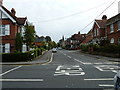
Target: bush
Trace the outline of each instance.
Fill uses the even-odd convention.
[[[87,52],[89,47],[87,46],[89,45],[81,45],[80,47],[82,51]]]
[[[32,58],[38,57],[36,56],[42,55],[42,49],[34,49],[36,50],[32,50],[30,51],[32,56],[34,57]]]
[[[101,46],[97,44],[90,44],[88,45],[81,45],[81,50],[86,52],[90,51],[89,52],[93,51],[91,52],[101,52],[113,54],[119,54],[120,56],[120,45],[111,44],[103,46]]]
[[[29,61],[33,58],[32,57],[30,52],[25,52],[27,53],[10,53],[2,54],[2,62],[16,62],[25,61]]]
[[[16,62],[25,61],[29,61],[38,56],[42,54],[41,49],[34,49],[36,50],[32,50],[24,53],[15,52],[17,53],[6,53],[2,54],[2,62]]]

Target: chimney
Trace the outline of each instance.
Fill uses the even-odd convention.
[[[102,20],[107,20],[107,16],[105,15],[103,15]]]
[[[120,13],[120,0],[118,3],[118,13]]]
[[[3,3],[3,0],[0,0],[0,7]]]
[[[80,34],[80,31],[77,33]]]
[[[14,16],[16,13],[15,9],[13,8],[12,7],[11,12]]]

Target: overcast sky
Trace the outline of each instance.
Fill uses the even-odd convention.
[[[52,40],[56,41],[57,42],[61,39],[63,35],[67,38],[76,33],[79,31],[84,34],[85,33],[87,33],[92,27],[93,23],[86,28],[84,30],[83,28],[92,21],[106,8],[115,0],[4,0],[3,3],[4,6],[9,10],[11,10],[11,8],[15,8],[16,12],[16,16],[21,17],[25,17],[27,16],[29,22],[32,22],[35,27],[35,28],[37,35],[42,36],[51,36]],[[120,1],[120,0],[116,0],[116,2],[101,15],[96,19],[101,19],[103,15],[107,15],[108,19],[109,18],[117,14],[118,14],[118,1]]]

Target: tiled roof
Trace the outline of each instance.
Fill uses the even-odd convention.
[[[18,24],[23,25],[24,25],[26,20],[27,20],[26,16],[25,18],[17,18],[17,20]]]
[[[23,25],[24,25],[26,20],[28,19],[25,17],[20,17],[22,18],[17,17],[7,9],[3,6],[2,7],[14,20],[18,23],[16,24]]]
[[[120,20],[120,13],[114,16],[109,19],[108,18],[107,25],[114,23],[115,23],[115,22]]]
[[[107,21],[108,20],[95,20],[97,24],[98,24],[100,28],[105,28]]]

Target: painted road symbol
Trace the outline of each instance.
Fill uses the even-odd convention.
[[[74,66],[71,65],[67,66],[69,65],[65,66],[67,65],[60,66],[62,65],[58,66],[55,72],[54,76],[63,75],[73,76],[80,75],[85,75],[85,72],[83,72],[82,67],[81,69],[79,65],[72,65]]]

